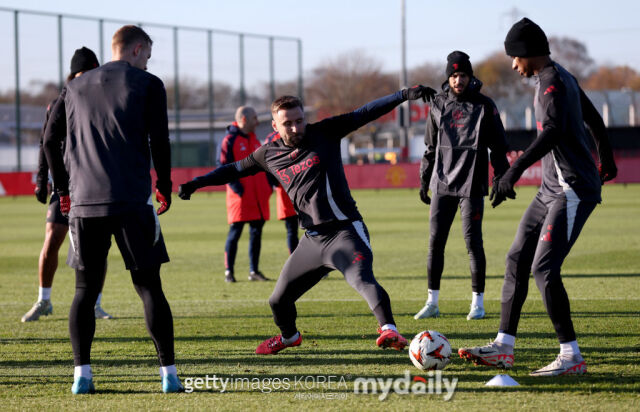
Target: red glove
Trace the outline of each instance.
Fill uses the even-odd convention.
[[[71,203],[70,202],[70,196],[68,195],[62,195],[64,196],[60,196],[60,210],[63,216],[68,217],[70,210]]]
[[[170,208],[171,202],[171,196],[169,193],[168,197],[163,194],[157,189],[156,190],[156,200],[160,203],[160,207],[157,210],[157,215],[160,215],[164,213]]]

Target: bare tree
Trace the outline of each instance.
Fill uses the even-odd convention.
[[[585,44],[575,39],[567,37],[549,37],[549,44],[552,58],[574,75],[579,82],[587,78],[594,68],[594,60],[590,57]]]
[[[619,90],[624,88],[628,88],[634,90],[640,90],[640,74],[628,66],[617,66],[613,67],[607,66],[603,66],[589,76],[583,85],[585,89],[594,90]]]
[[[496,51],[484,60],[474,66],[474,75],[483,82],[483,92],[494,98],[506,98],[513,99],[518,96],[530,92],[530,88],[527,84],[516,72],[512,70],[511,59],[505,55],[503,51]]]
[[[314,106],[318,111],[319,117],[346,112],[352,110],[361,105],[380,96],[391,93],[397,89],[397,76],[381,73],[381,63],[358,50],[339,55],[325,64],[313,70],[306,92],[306,103]]]
[[[419,66],[409,70],[409,84],[421,84],[429,86],[437,90],[439,90],[442,83],[446,80],[445,67],[445,63],[439,64],[430,62],[426,62]]]

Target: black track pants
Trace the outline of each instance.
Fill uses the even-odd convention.
[[[562,197],[551,197],[538,193],[522,217],[515,239],[507,256],[504,282],[502,290],[500,331],[515,336],[522,308],[528,292],[529,275],[531,272],[542,295],[544,304],[553,324],[560,343],[574,341],[576,337],[571,317],[569,299],[560,275],[562,264],[579,235],[587,219],[596,206],[595,202],[581,202],[573,192],[569,192]]]
[[[285,264],[269,301],[276,325],[281,329],[282,335],[286,338],[296,334],[296,300],[321,280],[324,275],[332,270],[339,270],[344,276],[347,282],[365,299],[380,325],[395,324],[388,294],[378,283],[374,277],[372,267],[373,258],[366,226],[360,221],[342,223],[337,227],[327,228],[327,230],[307,231],[300,241],[297,247]]]
[[[429,251],[427,260],[428,288],[434,290],[439,290],[444,266],[444,252],[450,229],[458,207],[460,207],[463,233],[469,257],[472,285],[472,292],[484,293],[486,274],[486,260],[483,246],[482,231],[482,224],[484,205],[483,197],[464,198],[453,196],[433,195],[430,207],[430,230]]]

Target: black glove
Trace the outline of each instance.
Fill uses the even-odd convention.
[[[615,164],[614,163],[610,164],[606,164],[606,165],[601,163],[598,169],[601,182],[601,184],[604,184],[604,182],[614,179],[617,175],[617,168]]]
[[[416,100],[422,98],[423,102],[431,101],[437,93],[434,89],[420,85],[416,85],[410,88],[402,90],[403,97],[408,100]]]
[[[44,183],[40,182],[36,182],[35,193],[36,198],[41,204],[46,204],[47,200],[48,192],[48,185],[46,181]]]
[[[198,187],[196,185],[194,181],[188,181],[179,186],[178,195],[181,199],[185,200],[189,200],[190,199],[192,194],[196,191]]]
[[[491,203],[493,208],[497,207],[501,203],[508,198],[512,199],[516,199],[516,194],[513,188],[514,184],[518,180],[512,168],[511,168],[502,176],[498,176],[494,177],[492,190],[490,196]]]
[[[421,201],[427,205],[431,204],[431,200],[429,196],[428,195],[428,187],[424,185],[421,185],[420,191],[419,193]]]

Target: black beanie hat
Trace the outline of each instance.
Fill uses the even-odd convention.
[[[472,66],[470,62],[469,57],[466,53],[459,51],[454,51],[447,56],[447,61],[446,72],[447,78],[451,77],[455,72],[463,72],[467,74],[471,77],[473,76]]]
[[[546,56],[550,54],[549,46],[547,38],[543,30],[534,22],[527,18],[523,18],[512,26],[507,35],[504,43],[506,54],[512,57],[523,57]]]
[[[82,72],[90,70],[95,68],[99,66],[98,60],[94,52],[86,47],[81,48],[76,50],[71,60],[70,71],[71,69],[71,76],[75,76],[78,72]]]

